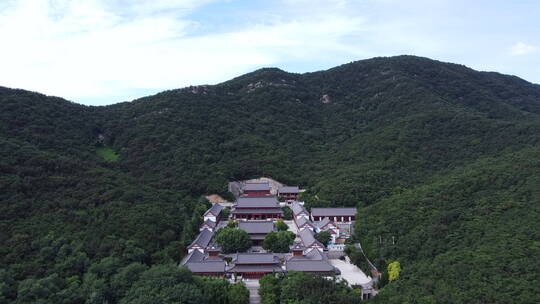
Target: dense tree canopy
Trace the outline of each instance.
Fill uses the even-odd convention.
[[[85,301],[118,303],[127,295],[135,301],[137,293],[131,289],[137,277],[156,266],[179,262],[197,232],[208,203],[200,196],[215,193],[228,197],[227,180],[270,176],[286,184],[308,188],[302,195],[308,208],[316,206],[359,206],[359,218],[354,237],[382,272],[392,260],[401,262],[400,278],[387,284],[375,300],[386,303],[449,301],[455,303],[538,303],[540,287],[530,283],[539,281],[539,234],[540,87],[515,77],[474,71],[465,67],[406,55],[355,62],[324,71],[304,74],[290,74],[277,69],[262,69],[215,86],[200,86],[168,91],[134,101],[103,107],[88,107],[32,92],[0,88],[0,301],[78,303]],[[352,260],[364,267],[364,256],[349,246]],[[120,285],[112,287],[111,278],[118,275]],[[155,293],[167,295],[166,286]]]
[[[261,296],[263,304],[285,304],[290,303],[307,304],[326,303],[330,304],[355,303],[361,303],[360,291],[351,289],[345,282],[321,277],[306,273],[298,272],[289,272],[287,275],[278,277],[271,275],[265,275],[260,281],[260,286],[259,293]]]
[[[332,237],[329,231],[321,231],[318,233],[316,233],[314,237],[320,242],[324,245],[327,246],[330,241]]]
[[[295,238],[295,234],[290,231],[280,231],[276,232],[271,232],[266,235],[263,242],[263,248],[271,251],[277,253],[285,253],[290,251],[290,247],[293,243]]]
[[[220,245],[223,253],[227,253],[244,252],[250,248],[252,244],[249,234],[245,231],[237,228],[226,227],[217,231],[215,238],[216,242]]]

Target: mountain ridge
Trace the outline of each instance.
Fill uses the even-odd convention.
[[[295,74],[272,68],[261,69],[218,84],[169,90],[127,102],[104,106],[87,106],[33,92],[0,87],[0,243],[0,273],[14,279],[7,292],[0,290],[0,297],[24,303],[17,295],[26,292],[26,285],[55,276],[55,286],[44,299],[52,299],[56,292],[66,292],[73,276],[79,283],[71,292],[84,299],[95,291],[114,304],[125,295],[115,293],[108,287],[96,289],[96,279],[109,287],[112,278],[99,270],[107,264],[113,274],[136,262],[150,266],[179,261],[198,228],[201,210],[207,204],[201,195],[216,193],[227,197],[227,182],[268,175],[287,184],[298,184],[308,189],[303,198],[308,207],[358,206],[360,215],[355,239],[361,242],[371,260],[382,270],[393,260],[402,261],[403,278],[388,285],[374,301],[387,303],[443,301],[444,292],[432,298],[433,285],[451,295],[454,303],[484,302],[505,303],[509,297],[496,298],[498,283],[480,284],[474,270],[459,269],[461,255],[474,256],[475,263],[502,268],[514,264],[502,279],[483,271],[475,272],[511,285],[508,294],[521,293],[517,303],[535,302],[540,291],[526,284],[540,272],[538,263],[526,255],[537,251],[538,203],[534,177],[540,175],[537,159],[540,143],[540,87],[517,78],[412,56],[361,60],[323,71]],[[498,252],[509,242],[523,259],[516,263],[515,255]],[[533,232],[516,229],[517,241],[509,238],[506,227],[528,226]],[[394,236],[400,241],[393,247],[375,240]],[[105,160],[98,151],[103,149],[120,157]],[[462,292],[463,284],[473,285],[478,292]],[[447,272],[442,271],[434,259],[445,265]],[[465,244],[478,244],[477,249],[466,248]],[[413,246],[430,245],[416,252]],[[497,210],[495,219],[486,210]],[[351,258],[362,267],[362,259]],[[503,228],[493,223],[509,223]]]

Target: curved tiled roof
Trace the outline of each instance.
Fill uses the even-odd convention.
[[[244,187],[243,188],[244,191],[270,191],[270,187],[268,183],[246,183]]]
[[[243,230],[247,232],[249,234],[258,234],[269,233],[273,231],[274,231],[274,225],[272,221],[239,221],[238,224],[238,228]]]
[[[299,233],[298,233],[302,242],[305,247],[310,247],[314,245],[318,245],[320,247],[324,247],[320,242],[315,239],[314,234],[310,229],[306,229],[299,231]]]
[[[203,229],[198,235],[194,241],[190,244],[188,248],[193,246],[196,245],[197,245],[203,248],[206,248],[210,242],[213,236],[213,232],[207,229]]]
[[[292,211],[295,216],[301,213],[305,213],[306,215],[310,215],[309,214],[303,205],[299,204],[298,202],[294,202],[291,207]]]
[[[216,216],[217,216],[220,214],[224,207],[217,203],[214,203],[204,214],[204,216],[206,216],[210,214]]]
[[[235,207],[238,208],[279,208],[280,206],[275,196],[267,196],[265,197],[239,197],[237,200]]]

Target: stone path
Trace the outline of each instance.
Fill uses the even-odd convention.
[[[249,302],[251,304],[260,304],[261,300],[260,296],[258,292],[260,286],[259,281],[258,279],[248,279],[244,281],[244,282],[250,293]]]

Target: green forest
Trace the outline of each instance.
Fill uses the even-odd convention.
[[[540,303],[540,263],[536,257],[540,256],[540,87],[513,76],[475,71],[466,67],[413,56],[398,56],[353,62],[324,71],[296,75],[272,68],[261,69],[217,85],[188,87],[109,106],[90,107],[33,92],[0,87],[0,303],[152,303],[159,302],[206,303],[208,294],[199,291],[211,289],[227,303],[241,300],[245,287],[225,284],[222,280],[203,280],[175,267],[198,230],[202,213],[209,206],[203,195],[216,193],[228,198],[227,181],[265,176],[307,189],[303,196],[308,207],[335,206],[359,207],[354,240],[361,242],[367,256],[385,276],[390,262],[400,261],[400,277],[386,283],[373,303]],[[350,258],[365,270],[365,260],[352,248]],[[159,282],[172,281],[178,288]]]

